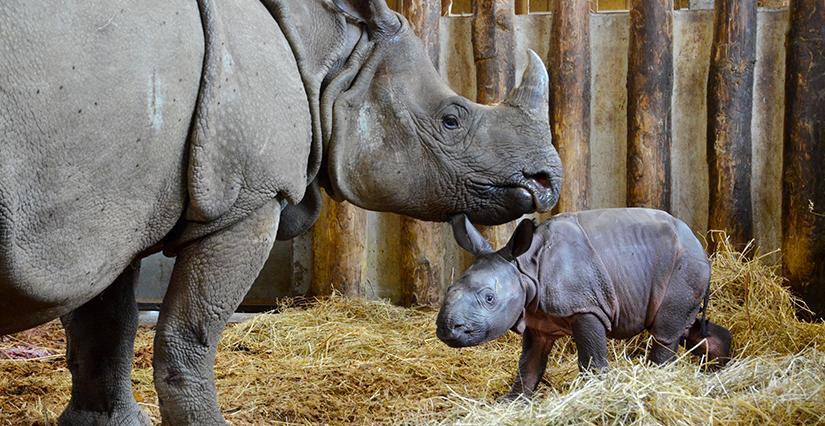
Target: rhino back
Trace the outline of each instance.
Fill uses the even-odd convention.
[[[98,293],[120,273],[136,254],[161,240],[181,215],[185,193],[183,169],[187,135],[198,92],[203,56],[203,34],[196,3],[185,0],[114,0],[43,2],[12,0],[0,4],[0,218],[0,334],[29,326],[66,312]]]
[[[616,298],[613,329],[614,337],[629,337],[637,334],[650,325],[667,291],[677,262],[685,253],[684,242],[677,229],[677,221],[667,213],[657,210],[639,208],[594,210],[577,213],[576,217],[597,256],[594,260],[601,263],[612,284]],[[691,233],[690,238],[697,242]]]

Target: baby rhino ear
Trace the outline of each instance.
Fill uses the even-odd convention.
[[[475,256],[493,252],[493,250],[489,242],[485,239],[464,214],[460,214],[452,217],[450,221],[453,230],[454,238],[461,247]]]
[[[523,254],[531,247],[533,240],[536,226],[534,221],[531,219],[524,219],[519,224],[508,243],[501,251],[503,256],[514,259]]]

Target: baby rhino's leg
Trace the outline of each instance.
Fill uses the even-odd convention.
[[[693,355],[700,357],[705,357],[711,363],[709,367],[722,367],[730,358],[730,350],[732,339],[730,331],[724,327],[707,320],[706,335],[702,333],[701,319],[696,319],[694,323],[687,332],[683,342],[686,348],[690,350]]]
[[[523,350],[520,358],[515,380],[510,392],[504,396],[503,400],[512,400],[522,395],[529,397],[533,394],[539,382],[543,376],[546,368],[548,356],[555,340],[554,338],[535,331],[530,329],[526,329],[523,334],[522,339]]]
[[[662,364],[670,362],[675,358],[679,344],[684,336],[687,326],[692,322],[699,310],[699,301],[690,286],[685,281],[686,274],[673,275],[669,288],[668,293],[663,300],[649,329],[654,341],[653,347],[648,355],[648,359],[655,364]]]
[[[579,314],[574,317],[572,327],[573,337],[575,341],[578,355],[578,362],[580,371],[597,371],[607,369],[608,365],[607,360],[607,332],[603,323],[594,314]]]

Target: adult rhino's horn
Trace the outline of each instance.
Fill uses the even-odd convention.
[[[518,107],[527,111],[543,120],[548,117],[549,107],[549,78],[544,64],[538,55],[532,50],[528,50],[528,65],[523,75],[521,85],[511,91],[504,103],[509,105]]]

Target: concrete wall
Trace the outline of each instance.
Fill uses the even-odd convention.
[[[699,234],[705,234],[707,224],[708,198],[706,152],[706,87],[712,32],[712,12],[699,10],[674,11],[674,85],[672,121],[673,141],[672,157],[673,213],[684,220]],[[626,87],[628,31],[628,17],[626,13],[594,13],[591,18],[592,99],[591,106],[592,208],[624,206],[626,188]],[[766,10],[759,11],[757,53],[753,110],[753,197],[755,233],[764,252],[780,246],[781,169],[784,85],[784,40],[788,18],[786,10]],[[311,233],[290,242],[277,243],[268,262],[246,300],[247,304],[270,304],[276,297],[304,293],[311,279]],[[399,279],[399,216],[390,214],[369,213],[367,242],[368,258],[367,279],[362,288],[365,296],[398,300],[401,295],[401,283]],[[443,76],[458,93],[472,99],[475,93],[475,79],[471,40],[471,16],[452,16],[442,18],[440,68]],[[526,61],[526,49],[533,49],[544,58],[548,57],[552,16],[546,13],[516,16],[518,79]],[[142,302],[157,302],[161,299],[172,268],[172,260],[156,255],[144,261],[138,294]],[[463,270],[462,257],[446,226],[441,226],[448,251],[445,257],[446,265],[454,265],[454,274],[446,273],[446,281]]]

